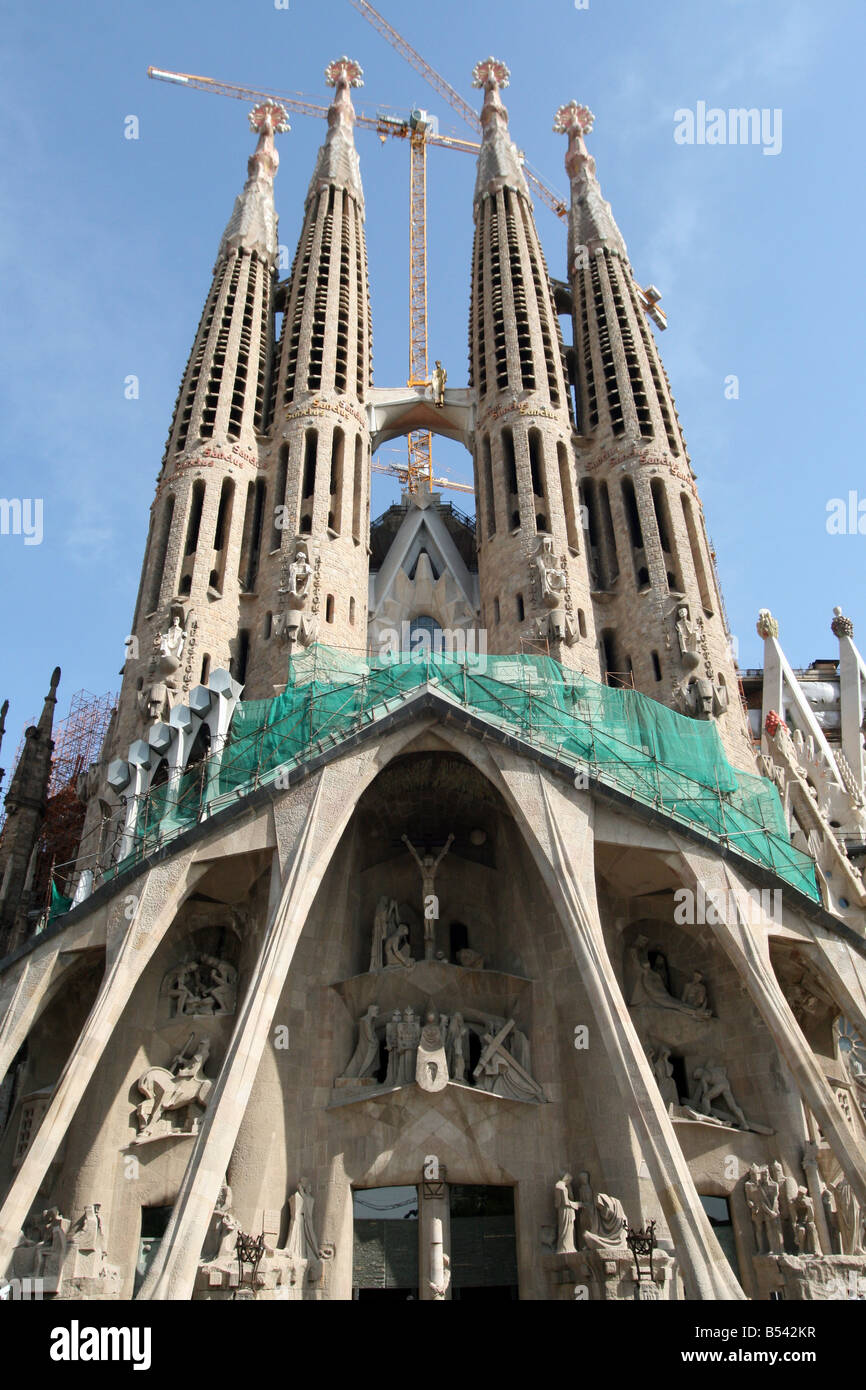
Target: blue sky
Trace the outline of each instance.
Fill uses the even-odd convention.
[[[861,598],[866,536],[827,534],[827,502],[854,489],[866,499],[862,451],[864,278],[861,271],[864,5],[861,0],[593,0],[579,11],[573,1],[442,0],[435,6],[380,0],[383,14],[470,100],[472,65],[492,52],[512,67],[507,99],[513,137],[551,184],[565,192],[564,139],[550,131],[556,106],[575,96],[597,115],[589,143],[640,283],[659,286],[671,325],[660,339],[716,548],[729,617],[744,667],[762,661],[753,621],[760,606],[772,607],[794,665],[836,652],[829,626],[833,604],[841,603],[866,643],[866,602]],[[2,496],[44,499],[43,543],[0,534],[0,694],[13,702],[1,762],[9,768],[24,721],[38,712],[53,664],[62,664],[61,715],[75,690],[116,691],[138,580],[150,504],[179,381],[209,284],[216,249],[252,147],[243,104],[146,80],[148,63],[324,100],[323,66],[344,51],[362,62],[367,79],[358,106],[426,107],[464,136],[459,119],[344,0],[234,0],[157,0],[135,5],[90,0],[84,5],[5,6],[0,84],[4,137],[0,216]],[[405,381],[408,355],[408,153],[403,143],[358,133],[366,195],[377,385]],[[430,356],[443,358],[451,386],[465,385],[474,160],[434,149],[428,158]],[[775,157],[754,146],[678,145],[673,138],[675,110],[707,106],[781,109],[782,149]],[[293,252],[322,123],[298,115],[280,143],[280,240]],[[552,275],[565,272],[565,229],[546,208],[535,209]],[[440,443],[436,469],[471,481],[470,459],[459,447]],[[374,516],[396,496],[395,485],[379,476],[374,485]],[[124,378],[139,376],[139,400],[124,399]],[[140,139],[123,138],[128,115],[139,117]],[[725,399],[725,377],[739,378],[739,400]]]

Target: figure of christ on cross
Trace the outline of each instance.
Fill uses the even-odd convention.
[[[427,851],[421,857],[405,833],[401,838],[417,863],[422,879],[422,912],[424,924],[424,960],[434,960],[435,948],[435,925],[438,918],[438,903],[435,896],[435,877],[438,867],[450,848],[455,838],[453,834],[449,834],[444,846],[437,858]]]

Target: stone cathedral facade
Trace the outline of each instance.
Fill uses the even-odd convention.
[[[274,183],[284,111],[265,103],[250,118],[259,140],[226,230],[179,391],[155,495],[119,703],[100,759],[79,780],[87,811],[79,857],[56,888],[61,908],[35,930],[21,907],[41,811],[58,674],[11,783],[0,855],[0,1268],[11,1290],[38,1279],[45,1295],[68,1300],[808,1299],[866,1297],[866,926],[863,707],[866,670],[841,609],[832,617],[838,657],[805,674],[788,665],[771,612],[760,610],[764,677],[745,686],[734,660],[693,469],[641,290],[586,144],[593,116],[573,101],[556,112],[570,183],[566,280],[551,281],[501,93],[508,70],[492,58],[476,65],[483,129],[475,191],[467,386],[374,387],[363,187],[353,133],[358,64],[342,58],[326,70],[335,92],[289,279],[278,279]],[[461,440],[474,459],[475,521],[422,487],[370,522],[371,456],[386,441],[418,429]]]

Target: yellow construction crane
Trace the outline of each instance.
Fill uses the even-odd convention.
[[[477,112],[409,43],[367,0],[350,0],[351,4],[457,113],[472,130],[480,134],[482,129],[481,122]],[[544,204],[560,218],[567,218],[569,205],[551,188],[523,157],[523,168],[527,179]],[[666,316],[659,306],[660,292],[651,285],[643,289],[635,280],[635,285],[643,311],[662,331],[668,325]],[[413,303],[420,303],[420,294],[413,282],[412,291]],[[415,205],[415,179],[413,175],[413,214]]]
[[[477,155],[479,143],[439,134],[434,120],[424,110],[413,110],[407,118],[381,112],[371,115],[356,110],[356,125],[377,132],[383,142],[388,136],[409,141],[410,157],[410,368],[408,385],[415,387],[429,385],[427,334],[426,182],[426,152],[428,144],[439,147]],[[149,66],[147,72],[148,78],[253,103],[270,101],[303,115],[327,119],[328,107],[311,100],[302,93],[285,94],[255,89],[202,76]],[[429,432],[417,431],[408,436],[408,465],[404,470],[396,465],[373,465],[375,470],[399,477],[410,492],[416,491],[419,479],[426,476],[430,488],[436,485],[470,493],[475,490],[470,486],[432,477],[432,440]]]

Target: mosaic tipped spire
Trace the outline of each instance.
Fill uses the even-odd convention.
[[[510,136],[508,125],[508,112],[501,99],[500,90],[510,84],[510,71],[504,63],[491,56],[475,64],[472,76],[473,87],[484,89],[484,100],[480,116],[482,127],[482,142],[479,154],[475,194],[475,202],[502,187],[512,187],[529,200],[529,192],[522,168],[522,156]]]
[[[240,247],[257,253],[264,259],[273,259],[277,253],[277,222],[273,198],[273,181],[279,166],[279,158],[273,135],[290,130],[286,109],[278,103],[266,101],[259,104],[248,114],[249,126],[259,137],[256,148],[248,161],[248,176],[243,190],[236,200],[233,211],[225,230],[219,247],[218,261]]]
[[[353,131],[356,117],[351,98],[351,89],[363,86],[363,70],[358,62],[343,55],[326,66],[324,73],[326,83],[335,88],[335,95],[328,112],[328,132],[325,142],[320,149],[307,197],[308,202],[322,186],[329,186],[344,189],[354,198],[363,211],[364,204],[359,159],[354,143]]]
[[[570,242],[574,248],[603,244],[627,261],[628,255],[626,244],[617,225],[610,205],[603,197],[597,177],[595,161],[586,148],[584,137],[592,131],[595,118],[589,108],[574,99],[558,108],[554,118],[553,131],[568,135],[568,148],[565,159],[565,165],[571,184],[571,207],[569,219],[569,232]]]

